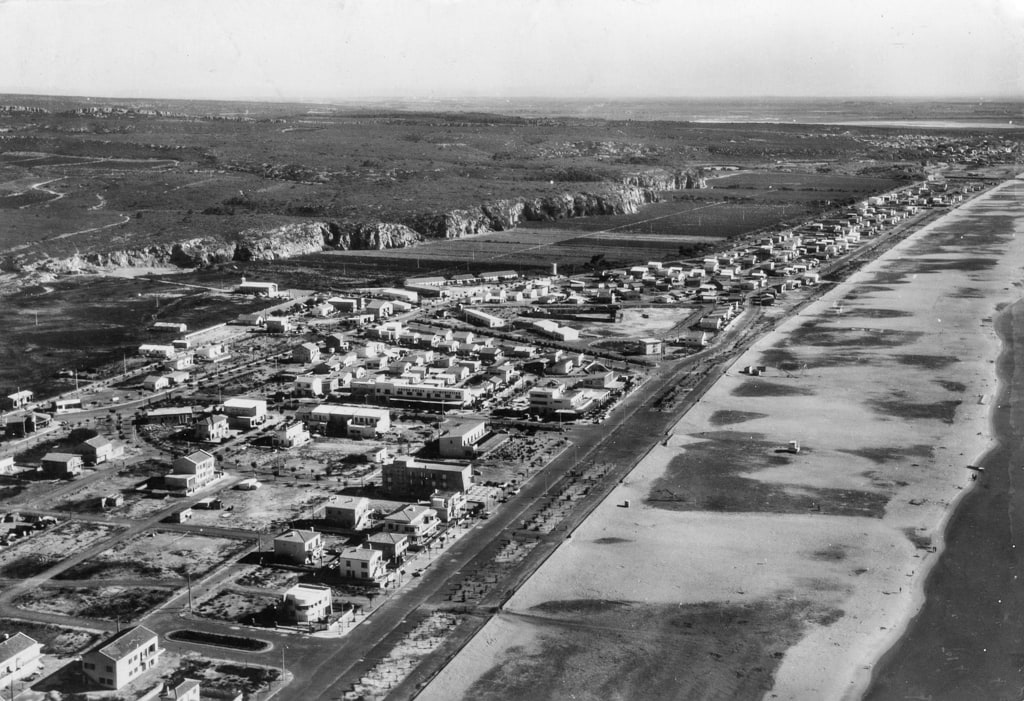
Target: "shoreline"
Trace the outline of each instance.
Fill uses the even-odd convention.
[[[995,447],[991,404],[981,404],[977,397],[1001,392],[996,367],[986,367],[1003,346],[994,329],[976,330],[1006,278],[975,271],[969,248],[941,244],[951,228],[972,215],[959,208],[914,232],[762,337],[734,361],[701,402],[672,427],[667,445],[656,446],[562,546],[424,692],[423,699],[469,693],[482,672],[488,677],[516,650],[534,650],[542,641],[535,626],[524,622],[559,601],[632,601],[644,606],[714,604],[727,607],[803,599],[843,612],[837,620],[809,625],[786,649],[765,698],[858,698],[869,687],[876,664],[902,637],[924,601],[924,585],[945,544],[944,533],[972,483],[965,464]],[[801,437],[806,449],[783,464],[758,442],[740,452],[763,451],[764,459],[737,473],[743,484],[765,490],[769,500],[808,493],[825,495],[828,513],[800,513],[787,506],[734,513],[652,505],[652,490],[684,465],[698,465],[715,434],[784,445],[786,439]],[[787,352],[810,361],[811,371],[774,373],[763,381],[778,394],[761,398],[747,391],[754,381],[736,370],[747,365],[777,366]],[[891,493],[879,518],[861,518],[826,499],[832,487],[858,494]],[[618,567],[655,575],[623,584],[613,576]],[[991,288],[988,296],[957,293],[976,281],[980,275]],[[978,211],[1012,179],[967,203]],[[954,416],[932,415],[935,406],[950,412],[951,395],[959,395]],[[1016,250],[993,267],[1022,260],[1024,252]],[[715,423],[715,416],[745,414],[737,422]],[[833,316],[829,305],[840,302],[852,311]],[[863,435],[835,430],[837,425],[857,426]],[[677,561],[657,562],[669,550]],[[924,445],[907,445],[909,435]],[[721,460],[743,461],[740,454]],[[912,288],[894,293],[900,283]]]
[[[906,643],[908,634],[918,620],[928,600],[928,589],[937,566],[948,550],[949,540],[954,521],[960,516],[964,502],[980,488],[980,480],[973,480],[951,503],[941,524],[940,533],[941,538],[936,551],[936,557],[931,559],[914,589],[914,606],[899,629],[894,629],[891,643],[881,650],[870,668],[870,674],[863,685],[857,689],[857,695],[849,698],[868,699],[878,692],[878,685],[887,667],[899,657],[901,650]],[[1001,346],[999,357],[995,362],[994,371],[998,384],[989,413],[991,438],[989,447],[971,464],[982,466],[988,470],[992,468],[991,462],[1003,449],[1003,440],[998,431],[996,410],[1010,398],[1012,387],[1012,376],[1004,377],[1000,372],[1008,358],[1012,362],[1012,337],[1008,343],[998,331],[1001,324],[1012,325],[1012,321],[1005,318],[1011,314],[1013,304],[1009,304],[999,312],[994,326],[1000,338]]]

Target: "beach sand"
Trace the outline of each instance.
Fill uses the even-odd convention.
[[[943,526],[975,473],[970,469],[991,445],[990,407],[998,389],[994,362],[1001,348],[992,323],[998,305],[1013,302],[1024,257],[1024,237],[988,236],[976,218],[1000,213],[988,193],[922,229],[757,341],[609,496],[426,689],[419,698],[686,698],[855,699],[865,692],[874,663],[897,640],[923,601],[923,579],[941,551]],[[750,365],[768,367],[761,377],[742,373]],[[793,440],[801,444],[798,454],[786,450]]]

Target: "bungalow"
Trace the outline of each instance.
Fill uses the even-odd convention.
[[[146,413],[145,417],[147,423],[171,425],[186,425],[191,424],[195,413],[191,406],[183,407],[169,407],[154,409]]]
[[[81,656],[84,674],[104,688],[113,689],[120,689],[154,667],[162,651],[159,647],[157,634],[144,626],[136,626],[125,629]]]
[[[143,389],[154,392],[168,388],[170,384],[170,378],[162,375],[150,375],[145,377],[142,383]]]
[[[201,701],[201,685],[199,680],[186,678],[172,688],[168,682],[159,698],[159,701]],[[241,698],[240,694],[237,698]]]
[[[240,285],[237,286],[234,291],[235,294],[246,294],[261,297],[275,297],[279,296],[279,288],[277,283],[268,282],[246,281],[243,279]]]
[[[463,313],[468,322],[488,328],[500,328],[506,326],[506,321],[501,318],[480,310],[470,309],[465,309]]]
[[[0,642],[0,690],[13,689],[15,682],[33,674],[41,669],[42,644],[22,632],[18,632],[13,635],[4,634],[3,638]]]
[[[313,564],[323,557],[323,544],[322,535],[316,531],[292,529],[274,539],[274,553],[276,559],[296,565],[302,565]]]
[[[382,551],[368,547],[346,547],[340,553],[338,559],[338,573],[340,577],[378,586],[382,585],[386,581],[387,573]]]

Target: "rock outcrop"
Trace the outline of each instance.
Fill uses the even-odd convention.
[[[16,271],[59,274],[118,267],[205,267],[233,261],[263,261],[281,259],[322,251],[325,247],[346,250],[378,250],[409,247],[430,239],[454,239],[494,231],[512,230],[525,221],[544,221],[603,215],[634,214],[644,205],[658,200],[664,191],[707,187],[700,171],[671,172],[662,170],[651,170],[628,176],[619,183],[598,184],[591,192],[563,192],[543,197],[493,200],[475,207],[421,215],[398,222],[341,223],[332,221],[313,221],[287,224],[270,229],[252,228],[241,231],[226,240],[210,237],[194,238],[136,249],[80,254],[62,258],[34,258],[25,254],[8,256],[0,261],[0,268]]]

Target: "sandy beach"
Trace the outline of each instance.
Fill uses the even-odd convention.
[[[971,469],[992,445],[991,408],[998,389],[995,362],[1001,346],[992,321],[998,309],[1020,295],[1012,284],[1024,263],[1024,239],[986,226],[986,218],[1020,215],[1006,209],[1005,196],[1024,185],[1012,180],[928,225],[757,341],[573,534],[418,698],[687,698],[856,699],[865,693],[875,662],[898,639],[922,604],[924,578],[942,551],[942,530],[975,474]],[[745,366],[766,366],[761,376],[743,373]],[[789,441],[799,441],[800,452],[789,452]]]

